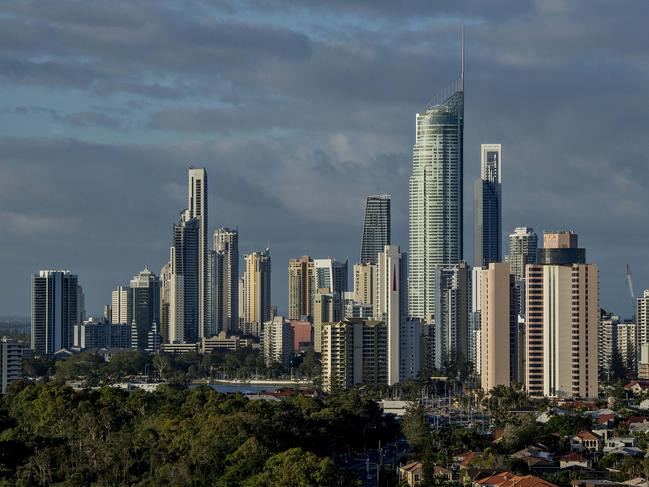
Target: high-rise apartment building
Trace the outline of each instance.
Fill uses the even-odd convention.
[[[607,377],[611,367],[614,350],[617,350],[617,326],[620,322],[619,317],[606,312],[603,309],[598,324],[598,365],[600,377]]]
[[[298,259],[290,259],[288,266],[288,317],[292,320],[298,320],[305,319],[311,322],[313,313],[313,302],[315,291],[314,286],[315,282],[314,277],[314,260],[309,256],[303,256]]]
[[[416,115],[416,139],[413,149],[413,168],[409,186],[409,271],[408,282],[409,316],[431,321],[435,313],[434,307],[438,300],[435,295],[437,287],[435,280],[437,267],[457,264],[463,257],[463,142],[464,120],[464,66],[462,53],[462,65],[461,76],[451,87],[451,95],[441,94],[423,112]]]
[[[169,342],[169,319],[171,295],[171,283],[172,275],[170,263],[166,263],[161,269],[160,274],[160,319],[159,334],[161,335],[163,342]]]
[[[532,228],[526,227],[517,227],[513,233],[509,235],[509,254],[506,259],[510,266],[510,272],[514,275],[516,280],[521,280],[525,278],[525,269],[527,264],[535,264],[537,261],[538,237]]]
[[[22,376],[22,368],[23,346],[15,340],[7,337],[2,337],[0,340],[0,393],[5,394],[10,383],[14,381],[19,380]]]
[[[243,285],[244,289],[244,310],[243,320],[245,325],[250,328],[253,334],[257,335],[261,332],[261,328],[263,324],[271,319],[271,258],[269,249],[246,254],[244,258],[245,264],[244,281]]]
[[[221,277],[218,282],[217,294],[219,302],[222,302],[221,311],[215,318],[218,325],[218,330],[229,332],[237,329],[239,324],[238,313],[239,309],[238,302],[239,298],[238,293],[239,266],[238,231],[227,228],[220,228],[213,232],[213,251],[218,252],[222,257],[222,272]]]
[[[168,335],[167,342],[172,343],[196,343],[199,339],[199,283],[200,279],[199,258],[200,241],[199,220],[190,216],[189,210],[185,210],[181,215],[180,222],[173,227],[173,244],[170,251],[170,262],[171,272]]]
[[[471,277],[470,281],[471,293],[470,291],[471,302],[468,319],[469,320],[468,341],[468,358],[474,366],[476,372],[480,375],[481,360],[480,356],[481,350],[481,338],[479,334],[481,323],[481,291],[482,275],[483,267],[475,267],[471,269]]]
[[[376,195],[367,197],[361,245],[360,259],[360,263],[376,264],[378,253],[383,251],[384,247],[391,244],[390,237],[391,226],[390,221],[390,195]]]
[[[292,357],[294,352],[293,345],[293,329],[290,321],[281,316],[275,316],[269,321],[265,322],[263,326],[262,345],[264,359],[266,366],[270,366],[274,363],[279,363],[287,370],[290,366]]]
[[[468,360],[469,346],[468,332],[469,328],[469,266],[463,262],[453,265],[435,267],[435,280],[437,288],[435,294],[436,299],[435,330],[434,334],[435,350],[434,354],[435,366],[439,369],[445,361],[450,360],[464,361]]]
[[[113,324],[131,324],[133,319],[132,313],[133,309],[132,295],[130,287],[126,286],[119,286],[114,290],[112,291],[111,302],[111,319]]]
[[[336,292],[342,295],[348,290],[348,265],[346,259],[344,262],[329,258],[325,259],[314,259],[314,289],[329,288],[330,292]]]
[[[526,387],[529,394],[557,397],[598,397],[598,380],[597,349],[599,310],[598,299],[598,269],[594,264],[586,264],[586,249],[579,248],[577,235],[570,232],[544,234],[544,248],[538,250],[538,264],[528,264],[526,268],[526,354],[525,359]]]
[[[348,319],[343,321],[325,324],[322,329],[322,382],[324,391],[331,392],[350,388],[357,384],[367,384],[371,386],[387,385],[387,327],[383,322],[358,319]]]
[[[157,327],[160,320],[160,282],[157,276],[146,268],[132,279],[130,283],[131,298],[132,304],[132,322],[126,322],[132,325],[132,335],[131,339],[132,347],[142,350],[146,349],[148,344],[148,335],[154,325]]]
[[[336,292],[330,292],[328,288],[322,288],[317,290],[314,297],[313,316],[314,350],[321,353],[322,335],[322,328],[325,323],[338,322],[343,319],[343,301],[340,293]]]
[[[376,264],[364,263],[353,265],[354,302],[356,302],[374,306],[376,305],[376,280],[377,268]]]
[[[476,182],[474,188],[474,258],[475,266],[486,267],[490,262],[502,262],[502,158],[501,144],[481,144],[481,176]]]
[[[636,321],[638,329],[638,340],[639,344],[649,343],[649,289],[643,290],[642,296],[636,297]]]
[[[94,350],[101,348],[118,348],[127,349],[132,347],[132,327],[128,324],[113,324],[106,322],[99,322],[95,321],[91,318],[83,323],[74,326],[73,339],[73,346],[83,350],[89,349]]]
[[[207,174],[205,168],[196,168],[190,167],[188,173],[188,215],[187,220],[195,219],[197,224],[198,241],[197,250],[197,264],[198,286],[197,290],[198,302],[197,331],[196,340],[192,335],[192,341],[198,341],[204,336],[208,317],[207,300],[208,300],[207,261],[208,256],[207,252],[208,248],[207,244],[208,232],[208,187]]]
[[[206,322],[206,330],[204,336],[210,338],[216,335],[225,328],[225,313],[224,309],[225,305],[225,297],[223,294],[224,254],[218,251],[208,250],[207,267],[208,296],[207,303],[207,312],[208,318]]]
[[[52,354],[63,348],[69,348],[72,344],[72,338],[73,328],[79,318],[78,309],[78,277],[66,270],[41,270],[38,274],[32,276],[32,311],[31,334],[31,347],[35,354]]]

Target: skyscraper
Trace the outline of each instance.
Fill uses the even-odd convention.
[[[360,263],[365,263],[376,264],[378,253],[383,251],[385,246],[390,244],[390,195],[376,195],[367,197],[361,245],[360,259]]]
[[[476,181],[474,189],[475,216],[474,233],[474,265],[481,267],[487,267],[490,262],[502,262],[502,195],[501,186],[502,162],[501,158],[502,153],[500,144],[481,144],[481,177]]]
[[[31,347],[36,354],[52,354],[63,348],[69,348],[72,344],[73,328],[79,317],[77,308],[78,304],[78,277],[66,270],[41,270],[38,274],[32,276],[32,311],[31,334]]]
[[[649,343],[649,289],[644,289],[642,296],[636,297],[636,319],[638,327],[638,336],[639,344]]]
[[[328,258],[326,259],[314,259],[314,289],[329,288],[330,292],[339,292],[341,295],[348,290],[348,270],[347,259],[343,262]]]
[[[376,302],[376,282],[377,266],[369,263],[362,263],[353,266],[354,299],[356,302],[368,305],[375,306]]]
[[[208,318],[206,322],[206,330],[204,336],[210,338],[218,334],[219,332],[224,330],[225,324],[225,302],[225,296],[223,295],[224,273],[224,253],[213,250],[208,250],[207,269],[208,267],[208,289],[207,310]]]
[[[197,342],[199,338],[199,251],[200,245],[199,220],[191,217],[188,209],[181,213],[180,222],[173,227],[173,244],[170,251],[171,274],[168,337],[169,343]]]
[[[462,46],[462,66],[460,78],[451,85],[449,97],[447,91],[439,94],[433,102],[426,107],[424,112],[416,115],[416,141],[413,148],[413,168],[409,186],[409,271],[408,282],[409,316],[430,320],[435,313],[436,267],[457,264],[463,257],[463,141],[464,119],[464,59]]]
[[[317,290],[314,296],[313,315],[314,351],[319,352],[321,351],[322,328],[325,323],[333,322],[337,322],[343,319],[343,300],[340,293],[336,292],[330,292],[328,288],[322,288]]]
[[[244,284],[244,315],[243,319],[244,323],[249,329],[252,334],[259,335],[263,324],[271,319],[271,258],[269,249],[248,254],[244,258],[245,263]]]
[[[437,287],[435,295],[437,301],[436,305],[434,343],[435,341],[435,366],[439,369],[446,360],[456,360],[461,362],[469,359],[469,339],[468,335],[469,325],[469,268],[466,263],[461,262],[457,264],[435,268],[436,273],[435,280]]]
[[[238,325],[238,312],[239,308],[238,303],[239,298],[238,291],[239,267],[238,230],[234,230],[227,228],[221,228],[214,231],[213,238],[213,250],[222,254],[223,258],[223,272],[220,281],[220,287],[219,296],[223,303],[222,310],[222,316],[217,320],[223,322],[223,330],[230,331],[237,329]]]
[[[160,321],[159,332],[164,342],[168,342],[169,332],[169,319],[171,295],[171,280],[172,276],[171,265],[168,261],[161,269],[160,274]]]
[[[130,287],[126,286],[119,286],[114,290],[112,291],[111,302],[111,319],[112,324],[131,324],[133,317],[132,313],[133,309],[132,302],[132,295]]]
[[[148,335],[152,328],[159,325],[160,317],[160,282],[157,276],[146,268],[130,281],[130,288],[132,295],[132,323],[132,334],[131,339],[132,347],[143,350],[147,348],[147,341]]]
[[[538,250],[538,263],[526,265],[526,310],[525,358],[526,388],[531,395],[541,395],[559,397],[598,397],[598,377],[597,350],[599,311],[598,292],[598,268],[593,264],[586,264],[586,250],[578,247],[577,235],[569,231],[544,234],[544,248]]]
[[[313,313],[313,301],[315,292],[313,275],[314,271],[314,264],[313,259],[309,256],[304,256],[298,259],[290,259],[288,266],[288,316],[290,320],[296,320],[305,319],[311,321]]]
[[[280,363],[285,369],[289,369],[294,350],[293,345],[293,329],[290,321],[281,316],[275,316],[269,321],[265,322],[263,326],[262,347],[265,365],[269,367],[274,363]]]
[[[517,227],[513,233],[509,235],[509,254],[506,259],[510,265],[510,271],[515,277],[517,281],[525,278],[525,268],[527,264],[532,264],[536,263],[537,259],[538,237],[532,228],[526,227]]]
[[[206,329],[207,313],[208,286],[207,275],[207,261],[208,203],[208,187],[207,174],[205,168],[196,168],[190,167],[188,173],[188,216],[187,220],[193,219],[197,219],[198,235],[197,258],[198,272],[198,307],[197,340],[203,337]]]

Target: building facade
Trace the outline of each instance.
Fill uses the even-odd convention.
[[[239,262],[238,230],[235,230],[223,227],[214,231],[213,236],[212,245],[213,251],[217,252],[221,257],[222,272],[218,283],[218,287],[216,291],[218,300],[221,304],[220,311],[214,319],[218,323],[217,330],[229,332],[237,329],[239,322],[238,314],[239,308],[238,304],[239,298],[238,294]]]
[[[111,302],[111,323],[116,324],[131,324],[133,320],[133,305],[131,289],[127,286],[119,286],[114,290],[112,291]]]
[[[278,363],[287,370],[290,366],[292,357],[293,357],[293,328],[290,321],[281,316],[276,316],[263,324],[262,346],[265,364],[268,367],[275,363]]]
[[[382,252],[385,246],[391,244],[390,237],[391,226],[390,219],[390,195],[367,196],[361,245],[360,258],[360,263],[377,264],[378,253]]]
[[[5,394],[10,383],[22,378],[22,370],[23,346],[15,340],[7,337],[2,337],[0,340],[0,393]]]
[[[127,322],[132,325],[132,334],[131,343],[133,348],[137,348],[144,351],[148,345],[148,335],[154,325],[157,327],[160,320],[160,282],[158,277],[147,268],[146,268],[130,281],[130,288],[132,296],[132,322]]]
[[[481,144],[481,176],[476,182],[474,188],[474,266],[487,267],[490,262],[502,262],[502,150],[500,144]]]
[[[288,317],[292,320],[303,320],[311,321],[313,313],[313,302],[315,291],[314,286],[315,282],[314,277],[314,264],[313,259],[309,256],[303,256],[298,259],[290,259],[288,266]]]
[[[261,251],[255,252],[245,255],[244,259],[245,265],[245,269],[243,282],[244,292],[243,321],[249,328],[253,335],[259,335],[263,323],[271,320],[271,258],[269,248]]]
[[[204,168],[196,168],[190,167],[188,171],[188,220],[195,219],[197,226],[197,278],[198,282],[197,289],[198,312],[196,337],[192,334],[191,339],[196,341],[203,337],[207,329],[208,311],[207,305],[208,295],[208,280],[207,255],[208,217],[208,186],[207,173]]]
[[[339,322],[343,320],[343,301],[339,292],[330,292],[328,288],[321,288],[316,291],[314,302],[313,324],[314,344],[314,348],[315,352],[321,352],[322,336],[322,331],[324,323]]]
[[[578,247],[577,235],[569,231],[544,234],[544,248],[538,251],[538,264],[528,264],[526,268],[526,390],[532,395],[541,395],[555,397],[598,397],[598,388],[597,342],[599,314],[598,287],[598,271],[595,265],[586,263],[585,249]]]
[[[78,277],[66,270],[43,270],[32,276],[32,296],[31,347],[35,354],[41,354],[50,355],[63,348],[68,348],[72,346],[72,338],[73,328],[79,318],[77,293],[78,287]]]
[[[348,266],[347,261],[338,261],[334,259],[328,258],[326,259],[314,259],[314,290],[325,288],[329,288],[330,292],[336,292],[342,295],[348,290]]]
[[[468,322],[469,314],[469,278],[470,268],[466,263],[462,262],[454,265],[440,266],[435,269],[435,280],[437,288],[435,295],[437,301],[436,305],[435,324],[435,366],[439,370],[445,361],[457,361],[461,362],[469,358]]]

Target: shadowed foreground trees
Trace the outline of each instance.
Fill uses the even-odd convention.
[[[136,391],[130,393],[110,387],[79,392],[51,382],[27,385],[13,384],[12,391],[1,399],[0,411],[0,485],[217,485],[330,486],[355,485],[347,472],[338,468],[327,458],[333,454],[362,448],[364,442],[390,441],[399,430],[392,418],[383,418],[377,404],[365,399],[354,391],[320,400],[299,396],[280,402],[247,399],[240,395],[224,395],[202,386],[187,392],[166,387],[155,393]]]

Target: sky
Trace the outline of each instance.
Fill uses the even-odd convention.
[[[532,226],[536,231],[570,229],[577,233],[590,261],[600,266],[600,304],[626,317],[632,313],[624,266],[631,265],[637,294],[649,286],[648,159],[649,3],[644,0],[613,1],[587,0],[425,0],[231,1],[3,1],[0,7],[0,267],[4,276],[0,301],[0,316],[30,316],[30,275],[40,269],[68,269],[80,276],[89,315],[99,315],[113,288],[125,284],[147,265],[157,273],[168,258],[172,227],[187,204],[187,166],[208,168],[210,231],[223,225],[240,229],[240,255],[270,245],[272,258],[272,302],[287,311],[287,259],[306,255],[358,260],[365,198],[371,194],[392,194],[392,241],[408,250],[407,201],[416,114],[460,73],[460,25],[465,25],[466,46],[465,107],[465,259],[473,263],[473,182],[479,175],[480,143],[503,144],[503,239],[517,226]]]

